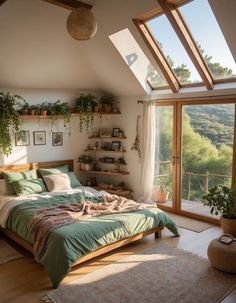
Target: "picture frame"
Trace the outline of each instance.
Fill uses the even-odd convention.
[[[33,134],[33,139],[34,145],[46,145],[46,131],[34,131]]]
[[[119,141],[112,141],[111,146],[111,150],[115,151],[119,151],[121,146],[121,142]]]
[[[113,157],[103,157],[103,162],[106,163],[114,163],[115,162],[115,158]]]
[[[15,133],[15,146],[29,146],[30,144],[30,132],[26,130],[22,130],[20,131]]]
[[[101,138],[104,137],[111,137],[111,130],[108,128],[100,128],[99,133],[99,134]]]
[[[63,146],[63,132],[52,132],[52,146]]]
[[[112,133],[112,137],[119,137],[120,129],[121,128],[113,128]]]

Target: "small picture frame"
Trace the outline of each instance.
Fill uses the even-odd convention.
[[[111,137],[111,130],[108,128],[100,128],[99,133],[101,138],[104,137]]]
[[[15,146],[29,146],[30,144],[30,132],[25,130],[21,130],[21,131],[15,133]]]
[[[46,145],[46,131],[34,131],[33,133],[33,137],[34,145]]]
[[[121,128],[113,128],[112,135],[112,137],[119,137],[120,129]]]
[[[63,132],[52,132],[52,146],[63,146]]]
[[[121,142],[119,141],[112,141],[111,146],[111,150],[118,151],[119,151],[121,146]]]

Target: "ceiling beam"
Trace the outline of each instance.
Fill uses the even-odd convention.
[[[84,7],[90,9],[92,8],[92,5],[86,3],[81,1],[73,0],[42,0],[44,1],[52,4],[57,5],[64,8],[71,10],[81,7]]]
[[[192,36],[180,14],[176,8],[165,0],[157,0],[159,3],[162,9],[172,26],[178,36],[189,56],[196,68],[204,83],[208,90],[213,89],[214,84],[213,79],[204,60],[201,55],[199,50],[192,37]]]
[[[161,51],[145,24],[141,21],[137,19],[133,19],[134,24],[136,25],[147,46],[152,54],[152,55],[159,67],[166,80],[173,92],[178,92],[180,88],[180,85],[168,62]]]

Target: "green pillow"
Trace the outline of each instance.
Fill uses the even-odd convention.
[[[19,172],[13,172],[3,171],[2,173],[4,177],[5,181],[6,179],[8,193],[9,195],[13,195],[16,194],[16,193],[13,186],[12,185],[13,182],[16,181],[24,179],[28,180],[33,179],[37,179],[37,174],[36,169],[33,169],[29,171]]]
[[[82,185],[81,184],[74,173],[75,172],[69,172],[68,175],[70,180],[70,184],[72,188],[78,187]]]
[[[42,177],[48,175],[53,174],[64,173],[68,174],[69,172],[68,164],[63,166],[52,168],[43,168],[39,169],[39,171]]]
[[[44,192],[48,191],[47,190],[45,185],[43,179],[33,179],[29,180],[25,179],[20,179],[22,180],[14,181],[12,184],[17,196],[26,196],[32,194]]]

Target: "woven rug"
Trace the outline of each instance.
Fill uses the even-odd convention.
[[[23,257],[20,253],[19,253],[6,242],[5,240],[1,239],[0,240],[0,264],[3,264],[16,259]]]
[[[90,273],[76,280],[65,286],[52,291],[46,296],[42,298],[42,302],[67,303],[152,303],[214,303],[219,301],[233,286],[236,282],[236,276],[221,272],[210,266],[208,260],[179,249],[173,248],[165,244],[158,244],[133,255],[129,256],[121,260]]]
[[[201,232],[211,227],[212,227],[212,225],[208,223],[190,218],[184,217],[176,214],[170,213],[167,214],[175,221],[178,226],[192,231],[200,233]]]

